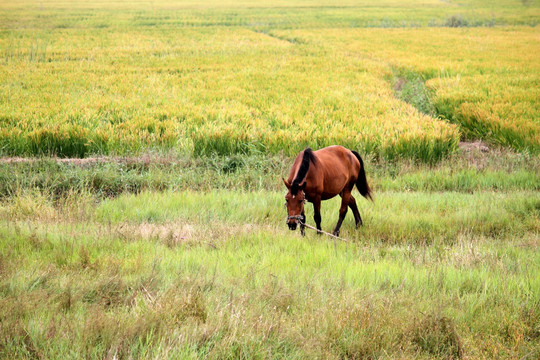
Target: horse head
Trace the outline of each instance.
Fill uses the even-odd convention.
[[[304,190],[306,185],[305,182],[297,187],[294,187],[293,191],[291,191],[292,185],[287,181],[284,178],[283,181],[288,190],[287,194],[285,196],[286,201],[285,205],[287,209],[287,224],[290,230],[296,230],[299,220],[303,223],[305,222],[304,207],[304,203],[306,202],[306,198]]]

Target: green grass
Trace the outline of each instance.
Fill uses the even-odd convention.
[[[0,197],[5,198],[26,192],[37,191],[58,198],[77,192],[90,192],[99,198],[114,197],[124,193],[136,193],[147,190],[201,190],[224,189],[254,191],[266,190],[281,191],[284,187],[280,179],[287,176],[293,160],[284,156],[266,155],[240,155],[199,157],[178,153],[147,154],[138,158],[101,158],[84,161],[63,162],[48,158],[16,162],[0,162]],[[363,156],[366,164],[368,182],[375,191],[418,191],[439,192],[443,191],[470,192],[489,190],[493,191],[540,190],[540,167],[536,157],[495,148],[486,153],[479,151],[461,151],[435,165],[425,165],[403,160],[395,162],[379,161],[369,156]]]
[[[366,226],[355,231],[353,220],[347,217],[341,234],[352,243],[335,242],[309,232],[305,238],[285,229],[282,193],[213,191],[128,195],[98,203],[77,196],[59,206],[35,196],[15,197],[2,205],[0,232],[0,314],[1,318],[0,355],[11,358],[43,357],[48,358],[160,357],[215,358],[510,358],[539,355],[540,284],[537,277],[540,198],[537,192],[459,194],[455,193],[379,193],[374,204],[363,201],[359,204]],[[337,201],[323,202],[323,228],[329,228],[337,219]]]
[[[365,241],[369,239],[402,243],[419,241],[423,243],[431,243],[436,240],[452,243],[464,233],[470,233],[477,236],[496,236],[502,238],[508,235],[519,236],[539,230],[538,215],[540,204],[538,196],[530,192],[505,194],[496,193],[464,194],[450,192],[436,195],[421,193],[382,193],[376,196],[376,203],[372,206],[362,200],[361,207],[364,221],[371,225],[359,233],[349,231],[341,233],[345,237],[353,237],[360,241]],[[148,192],[137,195],[126,195],[116,199],[104,201],[96,211],[97,218],[102,222],[121,223],[132,221],[139,223],[161,223],[172,222],[176,219],[181,219],[190,223],[199,223],[204,226],[216,223],[279,224],[287,216],[283,206],[283,194],[275,193],[270,196],[260,192],[248,193],[240,195],[235,192],[214,191],[207,194],[192,193],[188,192],[179,194],[167,193],[161,196],[153,192]],[[339,207],[339,198],[324,203],[322,214],[324,227],[328,230],[337,220],[337,211]],[[306,214],[311,219],[313,212],[311,207],[307,205]],[[348,218],[349,225],[353,223],[352,218]],[[436,196],[436,201],[431,200],[431,196]],[[195,211],[201,207],[205,211]]]

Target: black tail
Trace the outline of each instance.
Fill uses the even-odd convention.
[[[308,147],[304,151],[302,161],[296,176],[293,182],[290,190],[292,195],[296,195],[298,191],[299,187],[303,181],[309,169],[310,162],[315,163],[315,156],[313,153],[312,149]]]
[[[356,183],[357,188],[362,196],[373,201],[373,199],[371,195],[371,190],[367,182],[363,161],[359,154],[355,151],[351,151],[356,157],[359,160],[360,164],[360,169]]]

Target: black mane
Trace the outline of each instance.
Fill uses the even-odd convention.
[[[290,192],[294,197],[298,192],[298,190],[306,175],[308,171],[311,162],[315,163],[315,156],[313,153],[312,149],[308,147],[304,151],[303,158],[300,166],[296,176],[291,186]]]

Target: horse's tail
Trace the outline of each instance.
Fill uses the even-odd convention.
[[[357,188],[362,196],[373,201],[371,194],[372,191],[367,182],[363,161],[360,155],[355,151],[351,151],[356,157],[359,161],[360,165],[360,168],[358,176],[356,183]]]

